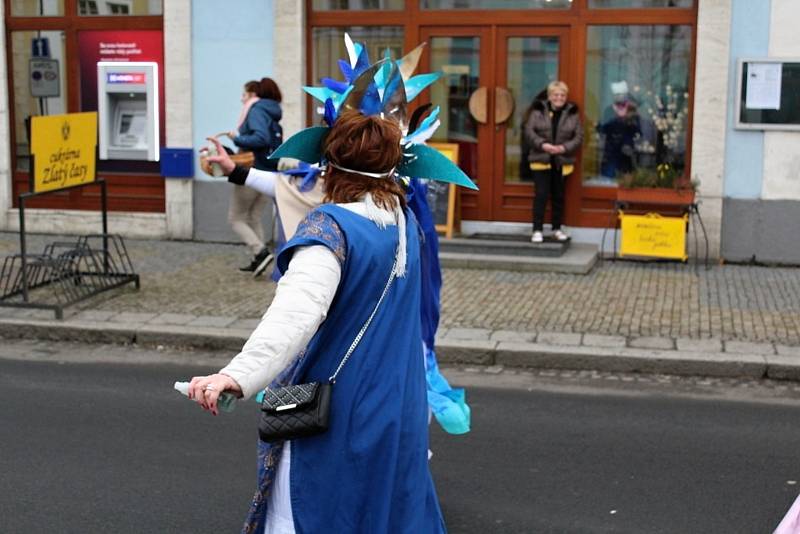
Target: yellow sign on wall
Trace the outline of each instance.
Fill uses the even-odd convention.
[[[34,156],[34,169],[33,192],[51,191],[95,181],[96,174],[97,112],[86,112],[60,115],[34,116],[31,120],[31,151]]]
[[[646,215],[630,215],[620,212],[621,230],[620,256],[640,256],[687,260],[686,247],[686,233],[688,214],[681,217],[663,217],[652,212]]]

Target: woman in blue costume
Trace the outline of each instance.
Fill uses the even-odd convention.
[[[346,532],[437,533],[446,531],[427,462],[428,442],[425,373],[420,338],[420,229],[406,204],[404,192],[393,178],[402,158],[401,131],[393,120],[349,111],[339,116],[325,140],[326,172],[326,199],[330,202],[310,212],[280,254],[277,263],[284,273],[272,304],[240,354],[218,374],[192,379],[189,395],[214,414],[219,393],[225,390],[249,398],[272,382],[296,383],[328,379],[376,304],[393,269],[397,275],[364,337],[345,365],[333,389],[329,431],[319,435],[283,443],[259,443],[259,485],[243,532],[289,533]]]
[[[369,108],[373,114],[385,103],[393,110],[404,134],[402,142],[404,149],[425,143],[439,125],[437,107],[423,119],[432,106],[428,104],[417,109],[407,122],[405,115],[406,103],[439,78],[442,73],[414,74],[424,43],[396,62],[385,61],[370,64],[364,44],[352,42],[346,34],[345,43],[350,59],[339,61],[346,83],[323,78],[324,87],[304,87],[307,92],[325,103],[325,121],[332,125],[339,108]],[[434,348],[435,335],[438,328],[442,279],[438,256],[438,238],[430,209],[426,201],[426,182],[418,178],[435,178],[474,188],[474,184],[455,166],[446,161],[439,165],[426,168],[417,163],[430,159],[421,154],[413,154],[418,166],[413,174],[402,173],[408,206],[414,214],[422,231],[421,258],[422,269],[421,328],[428,387],[427,401],[437,421],[447,433],[464,434],[470,429],[470,412],[463,389],[453,389],[439,371]],[[325,195],[324,177],[319,178],[319,172],[325,165],[309,165],[319,163],[321,154],[309,149],[315,142],[305,142],[305,146],[294,142],[294,151],[282,147],[273,154],[272,167],[282,172],[272,172],[235,166],[219,146],[219,155],[208,159],[220,164],[231,183],[255,189],[276,199],[280,234],[291,240],[298,224],[309,211],[320,205]],[[383,101],[364,104],[381,91]],[[321,128],[310,128],[295,137],[299,138]],[[280,271],[276,268],[272,279],[278,282]],[[285,145],[292,145],[292,138]],[[354,96],[361,101],[353,102]]]

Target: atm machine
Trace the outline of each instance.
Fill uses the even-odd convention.
[[[159,117],[158,64],[154,62],[98,62],[98,100],[99,160],[135,160],[158,161],[160,152],[159,147]]]

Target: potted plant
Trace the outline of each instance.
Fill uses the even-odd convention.
[[[623,174],[620,179],[617,191],[617,200],[621,202],[631,202],[647,204],[673,204],[686,205],[694,202],[696,184],[684,179],[680,171],[666,162],[658,165],[655,169],[639,168],[630,173]]]

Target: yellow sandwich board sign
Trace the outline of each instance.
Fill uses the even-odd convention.
[[[95,181],[96,176],[97,112],[85,112],[59,115],[35,116],[31,120],[31,151],[34,156],[33,183],[33,192],[52,191]]]
[[[654,213],[643,215],[630,215],[620,212],[621,230],[620,257],[629,256],[640,256],[685,260],[689,259],[686,253],[686,231],[688,219],[688,214],[681,217],[664,217]]]

